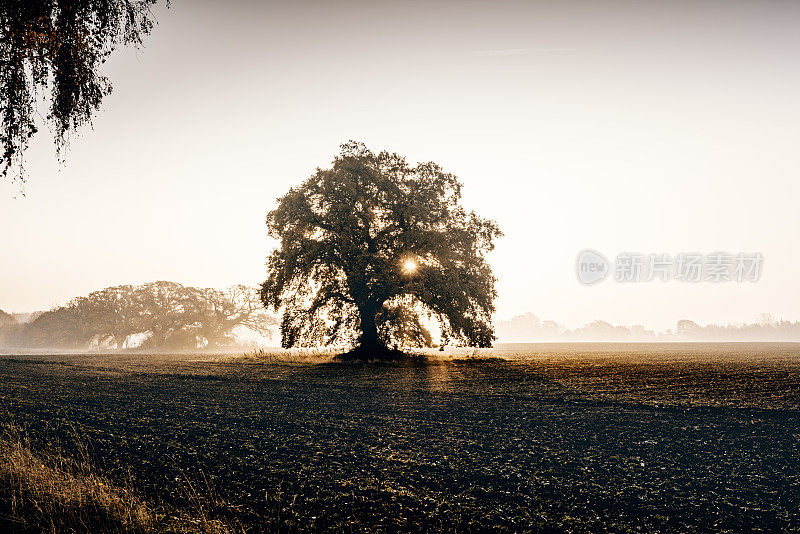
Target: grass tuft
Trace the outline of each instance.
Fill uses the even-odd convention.
[[[181,534],[186,533],[220,534],[233,533],[234,529],[221,521],[209,519],[203,511],[210,507],[194,493],[192,511],[170,510],[157,510],[135,494],[131,488],[116,485],[106,478],[94,473],[88,462],[81,462],[57,453],[33,454],[27,440],[16,427],[5,423],[0,432],[0,531],[22,533],[100,532],[109,533],[146,534],[158,532]]]

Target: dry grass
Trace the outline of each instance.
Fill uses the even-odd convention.
[[[160,532],[220,534],[234,532],[233,528],[220,521],[209,519],[206,512],[213,504],[202,499],[190,484],[187,489],[193,509],[189,511],[156,509],[137,496],[132,489],[112,484],[109,480],[93,472],[83,454],[79,454],[77,459],[58,454],[33,454],[28,442],[16,428],[10,425],[4,425],[0,437],[0,532],[32,532],[56,533],[69,532],[150,533]]]
[[[312,348],[298,348],[286,349],[278,348],[258,349],[247,353],[236,355],[224,355],[211,361],[263,364],[289,363],[308,364],[328,363],[339,361],[362,360],[361,356],[347,357],[354,355],[350,347],[316,347]],[[400,359],[417,363],[440,363],[494,359],[502,359],[491,349],[481,349],[470,347],[448,347],[444,352],[436,348],[402,348],[403,353],[407,358],[390,358],[395,360]]]
[[[277,363],[300,363],[304,364],[313,363],[328,363],[334,361],[335,357],[346,349],[339,347],[332,348],[302,348],[284,349],[280,348],[258,349],[254,351],[235,356],[225,356],[220,358],[219,361],[243,363],[258,363],[262,364]]]

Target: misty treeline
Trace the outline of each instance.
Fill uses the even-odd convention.
[[[649,330],[640,325],[630,326],[616,326],[602,320],[597,320],[581,327],[570,329],[554,321],[539,319],[534,313],[527,313],[496,323],[496,329],[499,342],[576,341],[733,341],[800,341],[800,322],[777,320],[768,314],[762,314],[758,321],[750,324],[708,325],[702,326],[690,320],[679,320],[674,328],[661,332]]]
[[[278,322],[263,309],[257,289],[239,285],[223,290],[189,287],[177,283],[160,281],[137,286],[129,285],[111,287],[74,299],[64,306],[22,318],[0,311],[0,346],[8,348],[63,348],[78,349],[129,348],[181,350],[202,347],[225,347],[236,345],[244,334],[269,337],[271,328]]]

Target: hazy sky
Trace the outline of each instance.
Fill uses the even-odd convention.
[[[0,186],[3,261],[0,265],[0,308],[15,312],[43,309],[109,285],[165,280],[209,287],[263,281],[268,250],[264,219],[277,197],[332,159],[340,143],[352,138],[420,160],[434,160],[463,179],[466,206],[498,221],[505,234],[491,258],[499,283],[498,317],[530,311],[574,327],[596,318],[663,329],[686,317],[701,322],[752,321],[762,312],[800,320],[800,253],[798,249],[800,178],[800,2],[559,1],[273,2],[174,0],[170,10],[157,10],[159,23],[141,51],[118,53],[106,68],[116,88],[89,129],[73,139],[65,166],[57,164],[51,140],[43,130],[29,151],[27,197],[13,199],[17,185]],[[617,283],[610,279],[590,288],[577,283],[574,270],[576,254],[591,247],[612,258],[618,253],[761,252],[766,260],[758,283]]]

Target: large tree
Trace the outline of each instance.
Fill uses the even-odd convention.
[[[262,299],[266,306],[283,311],[281,329],[283,346],[320,345],[347,342],[358,344],[355,353],[366,358],[381,358],[390,343],[430,343],[424,324],[426,315],[439,323],[443,341],[482,347],[491,346],[494,336],[491,321],[496,294],[495,279],[485,257],[500,234],[497,224],[461,208],[461,185],[457,178],[432,162],[410,165],[402,156],[387,152],[374,153],[358,142],[344,144],[330,169],[318,169],[314,175],[279,199],[277,208],[267,215],[268,233],[281,243],[268,259],[268,278],[262,285]]]
[[[50,101],[48,117],[59,150],[64,147],[69,132],[87,123],[111,89],[110,81],[98,71],[100,66],[119,45],[131,44],[138,46],[154,24],[150,9],[159,0],[1,0],[0,5],[0,99],[2,159],[0,163],[0,175],[6,176],[10,169],[16,167],[16,179],[24,179],[22,157],[31,137],[36,133],[37,99],[44,98]]]

